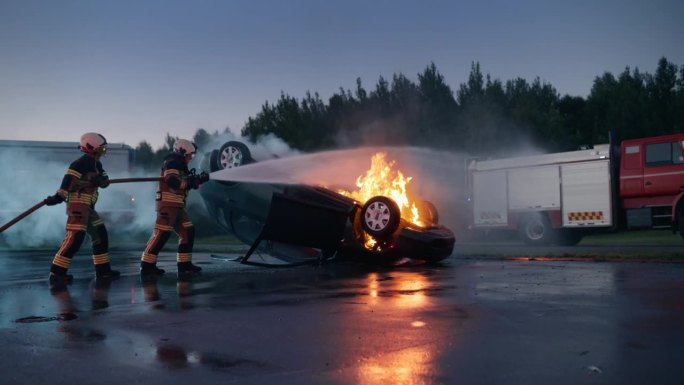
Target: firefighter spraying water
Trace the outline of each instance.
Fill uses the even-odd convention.
[[[51,206],[67,201],[67,214],[66,235],[54,257],[50,270],[49,281],[51,285],[64,285],[70,283],[73,277],[67,273],[71,260],[80,247],[84,240],[86,233],[91,237],[93,258],[97,279],[115,279],[121,274],[117,271],[111,269],[108,251],[108,233],[105,225],[95,209],[99,188],[105,188],[109,186],[109,178],[102,166],[100,159],[106,152],[107,141],[103,136],[97,133],[86,133],[81,137],[80,148],[84,155],[72,162],[64,176],[60,187],[54,195],[48,196],[45,200],[45,204]]]
[[[142,255],[140,272],[142,277],[151,277],[163,275],[165,271],[156,266],[158,254],[170,237],[171,231],[175,231],[180,238],[177,255],[177,265],[179,274],[196,273],[202,269],[192,263],[192,254],[194,239],[194,227],[184,208],[188,194],[191,189],[198,189],[201,184],[209,180],[208,173],[195,174],[194,169],[189,170],[187,165],[195,156],[197,149],[196,144],[184,139],[179,139],[174,144],[172,153],[166,156],[163,163],[156,200],[156,207],[157,215],[153,233]]]

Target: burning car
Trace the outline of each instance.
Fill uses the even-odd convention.
[[[341,256],[359,258],[370,262],[385,263],[407,258],[433,263],[445,259],[452,253],[455,240],[453,232],[439,223],[438,213],[432,202],[421,200],[410,202],[406,197],[405,186],[411,180],[400,173],[394,173],[394,179],[385,184],[393,186],[376,195],[371,190],[362,188],[371,180],[370,172],[374,172],[384,178],[391,174],[386,171],[393,165],[386,162],[382,152],[373,157],[368,175],[357,179],[357,192],[314,185],[246,182],[223,180],[212,179],[201,186],[200,193],[210,215],[217,224],[251,247],[242,260],[246,261],[263,240],[318,250],[320,259]],[[199,168],[212,173],[255,163],[248,146],[238,141],[230,141],[204,155]],[[377,177],[373,184],[377,187]]]

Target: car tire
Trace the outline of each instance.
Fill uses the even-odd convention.
[[[400,224],[401,214],[399,207],[392,199],[382,196],[376,196],[371,198],[363,205],[360,218],[362,227],[367,233],[374,237],[382,238],[395,232]]]
[[[215,167],[219,170],[242,166],[250,163],[253,161],[248,147],[241,142],[235,141],[230,141],[225,143],[221,146],[215,159]]]
[[[542,213],[526,214],[522,219],[519,228],[519,236],[526,244],[535,245],[551,244],[555,237],[555,232],[552,228],[546,214]]]
[[[418,211],[419,217],[422,222],[429,226],[432,225],[439,225],[439,215],[436,206],[432,202],[425,200],[419,200],[415,202]]]
[[[209,157],[209,161],[208,163],[210,172],[214,172],[219,170],[219,166],[217,160],[219,151],[215,149],[210,152]]]

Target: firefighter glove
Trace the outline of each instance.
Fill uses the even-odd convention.
[[[190,174],[192,175],[187,176],[186,181],[189,187],[193,189],[198,189],[201,183],[200,179],[200,175]]]
[[[205,172],[203,172],[199,174],[200,184],[207,182],[210,178],[209,174]]]
[[[64,199],[61,195],[57,194],[53,194],[55,195],[48,196],[44,201],[46,205],[51,206],[56,205],[61,203],[65,200]]]
[[[92,185],[97,187],[104,188],[108,187],[110,183],[108,176],[99,175],[94,177],[91,180]]]

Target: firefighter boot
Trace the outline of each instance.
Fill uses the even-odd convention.
[[[199,273],[202,269],[201,267],[192,264],[192,263],[188,261],[186,262],[178,262],[177,265],[178,269],[178,273],[179,275],[183,275]]]
[[[156,263],[151,263],[142,261],[140,267],[140,273],[142,277],[151,277],[160,276],[164,274],[166,270],[162,269],[161,269],[156,266]]]
[[[50,286],[55,288],[64,287],[69,284],[73,283],[73,276],[69,274],[59,274],[54,272],[50,272],[48,281]]]
[[[108,263],[98,264],[95,265],[96,273],[96,278],[98,279],[111,280],[115,280],[119,278],[120,272],[116,270],[112,270],[110,264]]]

